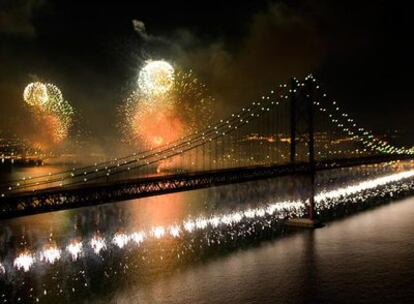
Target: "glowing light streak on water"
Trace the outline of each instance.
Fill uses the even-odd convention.
[[[102,237],[98,236],[95,236],[91,239],[90,244],[90,245],[95,253],[95,254],[99,254],[101,251],[106,249],[106,243],[104,239]]]
[[[246,219],[265,219],[269,224],[268,216],[276,220],[291,217],[303,217],[306,213],[306,206],[307,202],[299,201],[285,201],[281,202],[277,202],[254,208],[222,214],[218,214],[207,217],[203,216],[185,219],[183,222],[168,226],[156,226],[144,231],[134,231],[129,234],[121,233],[115,233],[112,238],[108,237],[106,238],[96,235],[87,242],[95,254],[100,254],[109,249],[109,243],[105,240],[110,240],[113,245],[121,249],[128,245],[130,241],[133,245],[138,246],[150,239],[175,238],[181,237],[184,233],[190,234],[208,229],[227,228],[234,227]],[[340,203],[346,203],[349,198],[355,201],[363,201],[364,199],[387,193],[387,191],[394,191],[406,187],[406,184],[394,185],[394,183],[414,178],[414,170],[410,170],[380,177],[327,191],[322,191],[315,196],[315,201],[322,208],[328,208]],[[17,270],[29,271],[33,264],[37,262],[35,255],[26,249],[24,252],[19,254],[13,261],[13,265]],[[57,246],[49,247],[39,252],[40,261],[46,261],[51,264],[61,259],[61,250]],[[83,249],[83,244],[82,240],[76,240],[69,243],[66,247],[73,261],[85,255]],[[5,273],[8,269],[0,262],[0,274]],[[379,187],[389,185],[393,187],[390,189]]]
[[[35,260],[34,256],[30,253],[30,252],[26,251],[17,256],[14,260],[13,265],[16,269],[21,270],[22,270],[25,272],[29,271]]]
[[[159,239],[165,235],[165,228],[161,226],[157,226],[152,229],[152,234],[155,238]]]
[[[40,254],[40,259],[41,261],[45,261],[51,264],[53,264],[61,258],[61,250],[55,246],[50,246],[43,250]]]
[[[356,194],[360,192],[386,185],[387,184],[400,181],[406,179],[414,177],[414,170],[413,170],[403,172],[389,175],[381,177],[366,181],[361,182],[357,184],[325,192],[322,192],[315,196],[315,201],[318,203],[328,200],[331,200],[349,196]]]
[[[129,238],[133,241],[138,245],[139,245],[144,242],[144,241],[146,237],[146,233],[141,231],[139,232],[135,232],[130,235]]]
[[[173,225],[175,226],[170,226],[169,228],[169,232],[172,237],[177,238],[180,236],[181,229],[180,228],[178,225]]]
[[[116,233],[113,238],[112,241],[113,245],[114,244],[121,249],[125,247],[129,241],[129,238],[126,234],[122,233]]]
[[[82,254],[83,246],[82,242],[78,241],[73,241],[73,242],[69,244],[66,248],[67,250],[70,254],[73,261],[77,260]]]

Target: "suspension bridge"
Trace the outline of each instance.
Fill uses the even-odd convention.
[[[287,175],[305,176],[309,182],[309,203],[308,218],[313,219],[315,212],[315,173],[323,171],[356,166],[412,160],[414,152],[412,148],[398,147],[391,144],[356,123],[347,113],[343,112],[338,103],[327,95],[314,77],[310,75],[303,80],[292,79],[289,84],[281,84],[267,95],[261,97],[228,117],[173,142],[164,144],[158,147],[86,166],[40,176],[27,176],[0,184],[0,218],[4,218],[113,202],[154,195],[204,188]]]

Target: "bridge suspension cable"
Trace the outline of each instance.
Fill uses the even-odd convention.
[[[409,148],[403,147],[399,147],[392,145],[385,141],[377,138],[373,134],[373,132],[359,126],[355,121],[348,113],[341,111],[341,109],[335,100],[328,101],[328,96],[316,79],[311,74],[305,78],[315,82],[315,87],[318,92],[319,99],[315,97],[314,105],[318,107],[319,111],[324,112],[329,116],[329,120],[331,123],[345,134],[353,137],[353,139],[360,141],[366,148],[374,152],[389,154],[410,155],[414,155],[414,147]]]
[[[317,156],[323,159],[330,159],[334,156],[349,157],[357,154],[367,156],[371,153],[381,154],[414,155],[414,148],[397,147],[375,137],[372,132],[360,127],[348,113],[342,112],[335,100],[330,101],[318,82],[311,74],[302,81],[295,79],[290,89],[286,84],[279,85],[279,89],[243,108],[229,117],[207,127],[157,147],[90,165],[33,177],[25,177],[0,184],[0,192],[2,197],[28,191],[67,187],[78,184],[85,184],[111,178],[115,176],[121,177],[124,173],[129,175],[135,173],[134,177],[143,177],[153,175],[151,171],[154,165],[169,161],[177,160],[177,167],[181,170],[194,170],[199,165],[201,156],[202,170],[208,170],[240,166],[244,162],[250,165],[266,164],[270,165],[285,161],[289,151],[286,144],[281,147],[281,142],[294,142],[299,147],[292,152],[297,156],[302,155],[304,160],[309,153],[306,146],[310,143],[305,138],[311,134],[301,134],[302,138],[288,136],[289,132],[284,122],[288,116],[283,110],[288,107],[292,107],[289,101],[289,94],[309,94],[307,90],[312,86],[311,95],[305,98],[312,98],[312,106],[315,112],[322,116],[320,120],[313,119],[319,127],[319,133],[314,145],[318,147]],[[349,141],[348,146],[335,146],[346,140],[340,137],[331,130],[338,130],[347,136]],[[255,159],[259,148],[267,152],[264,160]],[[266,138],[266,134],[270,134],[268,141],[276,143],[264,147],[263,142]],[[260,124],[254,129],[248,129],[256,121]],[[289,129],[295,127],[290,124]],[[282,103],[285,108],[281,108]]]
[[[270,100],[270,96],[262,96],[262,102],[253,102],[251,107],[243,108],[237,113],[233,114],[226,120],[221,120],[214,125],[208,126],[205,132],[197,131],[174,142],[152,149],[129,155],[109,161],[98,163],[88,166],[41,176],[30,178],[29,182],[21,183],[24,179],[10,182],[2,186],[2,192],[7,187],[8,192],[13,191],[54,184],[59,183],[59,186],[66,186],[82,182],[86,182],[99,179],[107,176],[145,167],[163,160],[179,155],[222,137],[245,125],[260,116],[259,112],[268,111],[272,107],[280,103]],[[286,99],[286,95],[282,94],[286,90],[287,85],[280,85],[280,97]],[[82,180],[63,184],[63,181],[67,179],[75,179],[82,178]],[[135,166],[130,165],[138,163],[141,161],[145,161]],[[99,175],[100,171],[104,171],[105,175]],[[91,178],[86,177],[93,174],[96,175]],[[116,164],[108,166],[106,165],[116,162]],[[276,94],[272,90],[271,95]],[[267,102],[267,105],[262,104]]]

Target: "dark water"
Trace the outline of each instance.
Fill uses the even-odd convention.
[[[257,207],[264,203],[302,197],[304,180],[287,177],[152,197],[120,203],[56,212],[0,221],[0,260],[6,268],[6,275],[0,273],[0,303],[144,303],[355,303],[414,303],[414,198],[398,201],[339,220],[329,222],[324,228],[312,231],[290,231],[268,226],[265,234],[260,231],[264,222],[259,222],[259,231],[251,236],[245,234],[238,236],[236,227],[231,227],[224,238],[218,234],[209,234],[207,238],[223,241],[206,247],[206,235],[196,234],[179,239],[151,242],[136,249],[126,246],[122,251],[112,245],[102,254],[96,255],[89,249],[83,258],[73,261],[64,248],[73,240],[81,240],[85,243],[98,232],[108,240],[116,233],[136,231],[159,225],[168,226],[188,218],[230,213],[236,210]],[[63,250],[61,260],[52,265],[40,261],[28,273],[15,269],[12,264],[14,257],[25,248],[37,252],[50,242],[56,244]],[[326,178],[331,186],[347,183],[349,171],[342,171]],[[350,180],[365,180],[383,172],[359,171]]]
[[[342,303],[414,303],[414,199],[410,198],[341,220],[332,222],[322,229],[301,232],[266,243],[259,247],[240,251],[201,265],[194,266],[145,286],[134,286],[129,291],[117,293],[112,299],[112,303]]]

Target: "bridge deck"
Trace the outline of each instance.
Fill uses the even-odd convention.
[[[281,165],[248,167],[210,171],[196,172],[144,178],[139,178],[110,182],[73,185],[69,187],[57,187],[43,190],[18,193],[1,199],[0,218],[7,218],[44,212],[89,206],[149,196],[204,188],[243,182],[294,174],[308,174],[312,169],[309,163],[298,163]],[[321,161],[315,163],[315,170],[317,171],[401,160],[412,160],[413,156],[397,155],[383,155],[370,157]]]

